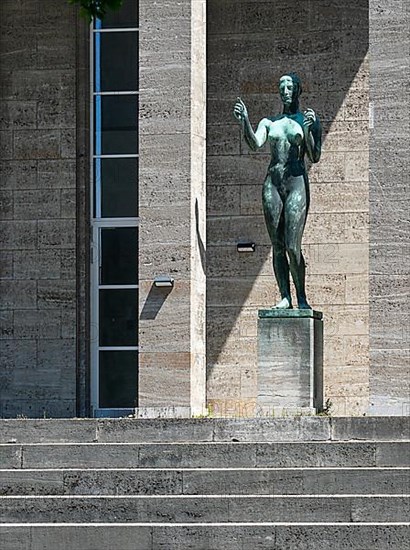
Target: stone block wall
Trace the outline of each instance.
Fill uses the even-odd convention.
[[[371,176],[370,181],[370,336],[371,359],[370,380],[370,410],[371,414],[410,415],[410,313],[409,296],[410,288],[409,193],[410,175],[408,166],[410,135],[410,93],[408,79],[410,71],[410,4],[405,0],[386,0],[382,2],[370,1],[370,42],[371,46],[370,97],[372,108],[372,119],[370,155]]]
[[[0,240],[0,416],[11,417],[18,415],[56,417],[75,415],[76,363],[76,62],[76,10],[60,0],[2,0],[0,4]]]
[[[207,399],[214,414],[247,416],[255,413],[257,309],[272,306],[278,298],[272,267],[271,249],[261,207],[261,189],[269,160],[268,150],[250,154],[231,112],[236,98],[240,96],[247,104],[253,126],[265,116],[279,112],[281,108],[277,84],[281,75],[292,70],[300,75],[304,89],[301,99],[301,108],[314,108],[323,123],[324,137],[322,160],[309,170],[311,185],[311,206],[302,246],[307,260],[307,280],[308,298],[313,307],[325,313],[325,394],[332,403],[332,414],[361,414],[367,411],[369,398],[369,336],[368,271],[369,267],[368,142],[368,1],[314,0],[296,3],[283,0],[256,2],[249,0],[208,0],[207,149],[207,213],[208,217],[207,322]],[[237,254],[236,245],[240,240],[256,242],[255,254]]]

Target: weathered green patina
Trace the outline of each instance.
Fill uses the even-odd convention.
[[[274,308],[281,309],[292,309],[290,287],[290,272],[295,286],[299,309],[311,309],[306,299],[305,286],[305,262],[301,249],[301,243],[309,206],[309,182],[305,162],[305,155],[314,163],[319,161],[321,153],[321,125],[313,109],[308,109],[303,112],[299,111],[299,97],[302,91],[301,81],[295,74],[290,73],[281,77],[279,83],[280,96],[283,104],[283,112],[275,116],[261,119],[255,133],[250,122],[247,109],[242,100],[238,98],[234,108],[234,116],[241,123],[244,137],[249,147],[255,151],[268,141],[271,152],[271,159],[263,186],[262,201],[266,223],[273,249],[273,268],[282,299]]]
[[[288,309],[273,308],[269,309],[262,309],[258,310],[258,318],[265,319],[273,319],[306,318],[311,318],[315,319],[322,320],[323,316],[322,312],[311,309]]]

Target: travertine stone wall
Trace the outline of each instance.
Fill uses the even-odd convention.
[[[206,324],[205,320],[206,312],[206,0],[191,0],[191,297],[190,301],[191,309],[190,345],[191,349],[191,415],[201,415],[205,413],[206,403]]]
[[[0,5],[0,229],[0,359],[0,415],[5,417],[17,415],[67,417],[75,415],[76,359],[76,306],[75,274],[76,264],[76,204],[75,200],[76,172],[76,100],[75,96],[76,76],[76,11],[61,0],[1,0]]]
[[[281,107],[277,94],[277,81],[282,74],[293,70],[301,76],[304,90],[300,106],[315,109],[324,127],[323,155],[320,163],[310,169],[311,205],[303,246],[307,262],[308,297],[313,307],[324,312],[325,340],[324,360],[326,397],[332,401],[332,414],[361,414],[367,411],[369,396],[369,353],[368,258],[369,254],[368,213],[368,5],[366,0],[313,0],[296,3],[285,0],[257,2],[249,0],[208,0],[207,151],[208,241],[207,300],[207,399],[215,415],[250,415],[255,414],[257,309],[269,307],[279,298],[272,273],[270,245],[261,209],[261,188],[269,159],[268,150],[251,154],[241,137],[231,110],[238,94],[247,104],[254,126],[262,117],[279,112]],[[256,242],[255,254],[237,254],[236,243],[243,239]]]
[[[140,322],[139,407],[191,407],[191,391],[199,390],[191,376],[191,367],[195,377],[204,369],[204,337],[201,342],[192,337],[194,333],[199,337],[203,331],[204,305],[204,273],[200,263],[200,249],[196,241],[204,223],[204,178],[201,174],[204,155],[204,94],[201,87],[201,66],[205,59],[200,54],[205,38],[205,20],[200,17],[203,2],[185,0],[178,2],[167,0],[156,1],[140,0],[140,154],[139,177],[140,248],[139,255],[140,275]],[[153,282],[156,275],[169,275],[175,279],[174,288],[169,292],[154,287]],[[195,32],[199,33],[199,44],[194,45]],[[194,164],[192,156],[194,152],[200,164]],[[193,67],[194,59],[200,66]],[[202,391],[204,401],[204,381]]]
[[[370,163],[371,170],[370,187],[370,335],[371,362],[370,375],[370,414],[410,415],[410,316],[409,293],[410,288],[409,195],[410,93],[408,79],[410,72],[410,3],[406,0],[385,0],[381,2],[370,1],[370,43],[371,63],[370,94],[373,124],[371,130]]]
[[[370,1],[370,98],[371,102],[370,155],[371,176],[369,189],[369,110],[368,4],[366,0],[307,0],[297,3],[286,0],[208,0],[207,76],[205,80],[205,0],[141,0],[140,66],[140,217],[140,407],[178,407],[200,413],[204,397],[205,331],[205,256],[207,247],[207,399],[215,415],[255,415],[256,381],[256,309],[271,305],[278,298],[272,272],[270,247],[261,210],[261,187],[269,157],[266,151],[249,154],[231,113],[238,94],[247,102],[254,125],[261,117],[280,110],[276,81],[284,73],[294,69],[303,79],[302,107],[314,107],[325,127],[322,162],[310,169],[312,201],[303,245],[309,266],[307,282],[311,304],[325,313],[325,383],[333,414],[407,414],[409,410],[409,324],[408,161],[410,130],[408,74],[409,70],[409,3],[405,0]],[[87,414],[89,364],[87,350],[88,189],[86,152],[88,79],[87,38],[74,9],[64,0],[0,0],[0,416],[73,416],[76,412],[76,376],[79,414]],[[205,225],[204,84],[207,79],[207,231]],[[175,286],[170,293],[158,292],[151,285],[159,273],[175,277]],[[243,238],[257,243],[255,255],[238,255],[235,244]]]

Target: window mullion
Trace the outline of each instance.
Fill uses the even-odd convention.
[[[111,33],[130,32],[137,32],[140,30],[139,27],[119,28],[103,28],[99,27],[101,28],[96,28],[92,29],[94,34],[99,33]]]

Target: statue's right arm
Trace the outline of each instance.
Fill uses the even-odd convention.
[[[244,137],[246,142],[251,150],[255,151],[264,145],[267,139],[267,119],[263,119],[259,124],[256,132],[254,132],[251,124],[249,118],[247,109],[243,101],[238,96],[234,109],[234,116],[241,124]]]
[[[248,117],[243,121],[243,126],[244,138],[251,150],[255,151],[266,143],[267,137],[267,130],[266,119],[262,119],[259,124],[256,132],[254,132],[251,124]]]

